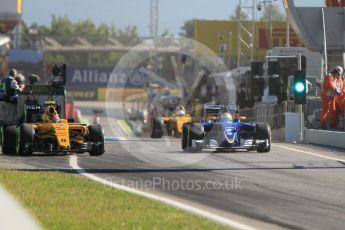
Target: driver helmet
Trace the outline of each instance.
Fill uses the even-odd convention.
[[[227,121],[231,122],[232,120],[232,115],[230,113],[226,112],[225,112],[223,113],[222,113],[220,117],[219,117],[221,121]]]
[[[55,106],[50,106],[46,109],[45,118],[45,122],[54,123],[56,123],[60,121],[59,115],[58,114],[55,108],[53,107]]]
[[[177,114],[179,115],[177,116],[185,116],[185,111],[183,110],[179,110]]]
[[[185,110],[184,106],[180,105],[178,108],[177,115],[180,116],[185,116],[186,113]]]

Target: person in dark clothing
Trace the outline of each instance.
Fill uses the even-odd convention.
[[[10,70],[9,74],[6,78],[2,80],[1,85],[2,92],[0,94],[0,99],[3,101],[10,103],[17,104],[18,98],[18,92],[22,92],[26,86],[22,83],[25,79],[23,75],[18,75],[16,69],[11,69],[13,70]]]

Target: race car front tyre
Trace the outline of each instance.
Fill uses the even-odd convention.
[[[12,125],[8,126],[3,126],[2,139],[3,137],[2,146],[2,151],[4,155],[15,155],[17,154],[16,147],[16,127],[15,125]]]
[[[204,130],[202,125],[198,123],[184,123],[183,126],[182,132],[181,145],[182,149],[187,152],[199,152],[202,150],[202,146],[197,146],[199,145],[193,146],[193,140],[202,140],[204,136]]]
[[[161,138],[163,135],[163,130],[162,126],[161,121],[159,118],[155,117],[153,118],[152,118],[151,122],[150,137],[153,138]]]
[[[102,127],[100,125],[96,124],[97,125],[90,125],[88,126],[89,134],[87,139],[90,143],[91,144],[89,152],[90,157],[91,156],[98,156],[103,155],[105,151],[104,144],[104,136]]]
[[[265,123],[256,123],[256,126],[255,139],[261,140],[265,140],[269,143],[264,143],[262,144],[257,147],[257,152],[259,153],[263,153],[270,152],[271,148],[271,130],[269,125]]]
[[[21,124],[17,129],[16,148],[18,155],[23,156],[28,156],[32,155],[33,151],[34,137],[34,130],[31,125],[27,124]]]

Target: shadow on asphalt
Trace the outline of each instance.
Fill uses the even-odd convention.
[[[2,153],[2,156],[13,158],[27,158],[44,157],[65,157],[70,155],[74,155],[76,154],[64,153],[57,153],[49,154],[41,153],[35,154],[35,153],[32,155],[28,156],[12,155],[3,155]]]
[[[222,171],[238,171],[261,170],[306,170],[310,169],[314,170],[316,169],[320,170],[325,169],[323,170],[334,169],[345,169],[345,165],[343,166],[331,166],[321,167],[313,166],[307,167],[303,166],[281,167],[254,167],[248,168],[250,167],[242,168],[183,168],[161,169],[148,168],[138,169],[88,169],[83,168],[84,172],[95,174],[100,174],[119,173],[117,174],[126,173],[163,173],[172,172],[170,173],[179,172],[199,172]],[[40,172],[60,172],[77,173],[77,171],[73,169],[65,169],[63,168],[59,169],[12,169],[17,171]]]
[[[207,149],[204,150],[200,152],[194,152],[176,151],[166,151],[163,153],[173,153],[190,154],[268,154],[266,153],[260,153],[253,151],[214,151]]]

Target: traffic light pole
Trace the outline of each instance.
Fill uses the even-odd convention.
[[[304,121],[303,110],[303,106],[304,105],[300,104],[298,106],[300,120],[299,121],[300,125],[300,129],[299,142],[302,143],[303,143],[304,139]],[[298,59],[298,70],[302,70],[302,57],[300,53],[297,57]]]

